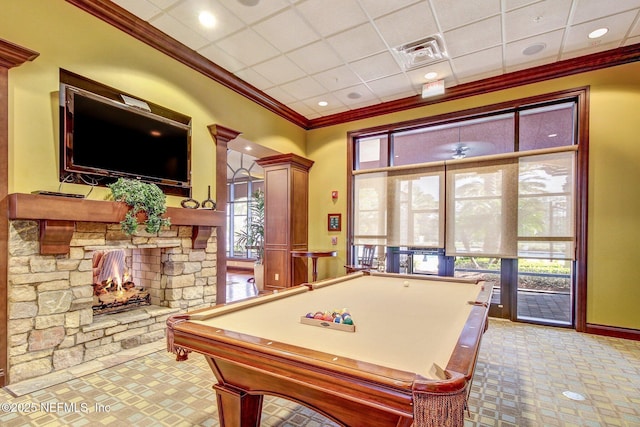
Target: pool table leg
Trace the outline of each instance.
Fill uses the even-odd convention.
[[[230,386],[222,384],[215,384],[214,387],[217,397],[220,427],[259,427],[262,409],[263,395],[252,395]]]

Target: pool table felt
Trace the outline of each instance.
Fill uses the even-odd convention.
[[[308,291],[205,320],[191,320],[197,323],[318,351],[422,375],[427,378],[437,379],[435,364],[440,367],[445,368],[473,306],[467,302],[476,301],[482,289],[482,285],[452,281],[419,280],[400,277],[395,278],[366,275],[339,281],[316,290]],[[347,332],[301,324],[299,318],[309,312],[339,309],[348,308],[356,326],[356,332]],[[405,279],[409,282],[409,287],[404,286]]]

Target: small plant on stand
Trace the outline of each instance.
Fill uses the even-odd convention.
[[[145,214],[144,224],[146,233],[157,234],[162,227],[167,227],[171,225],[170,219],[161,217],[166,211],[166,197],[160,188],[154,184],[131,179],[119,178],[116,182],[107,185],[111,191],[113,200],[123,202],[131,208],[126,214],[124,219],[120,222],[123,232],[128,235],[134,234],[137,230],[139,224],[138,219],[138,214]]]

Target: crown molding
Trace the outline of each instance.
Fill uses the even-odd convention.
[[[593,54],[526,69],[447,88],[444,94],[433,98],[423,99],[418,95],[328,116],[310,120],[309,129],[324,127],[396,112],[463,98],[497,91],[572,75],[601,69],[633,62],[640,60],[640,43]]]
[[[249,99],[266,109],[282,117],[303,128],[308,127],[308,119],[241,79],[164,33],[158,29],[109,0],[66,0],[66,1],[152,47],[181,63],[190,67],[224,86]]]
[[[121,30],[130,35],[242,95],[268,110],[307,130],[325,127],[425,106],[438,103],[492,92],[628,63],[640,60],[640,43],[618,48],[509,73],[447,88],[445,94],[434,98],[424,99],[419,95],[414,96],[313,119],[308,119],[184,45],[109,0],[65,0],[72,4]]]
[[[23,64],[28,61],[32,61],[39,56],[39,53],[2,39],[0,39],[0,67],[9,69]]]

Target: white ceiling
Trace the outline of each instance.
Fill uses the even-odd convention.
[[[112,0],[117,4],[309,119],[330,115],[420,94],[428,71],[436,71],[447,87],[640,42],[640,0],[260,0],[253,6],[246,5],[257,0]],[[440,38],[446,55],[433,63],[406,70],[394,48],[434,35]],[[206,9],[216,17],[217,25],[209,30],[198,22],[198,14]],[[610,30],[604,37],[594,40],[587,38],[588,32],[605,26]],[[523,54],[524,49],[541,43],[544,49],[532,55]],[[320,107],[318,101],[326,101],[329,105]]]

